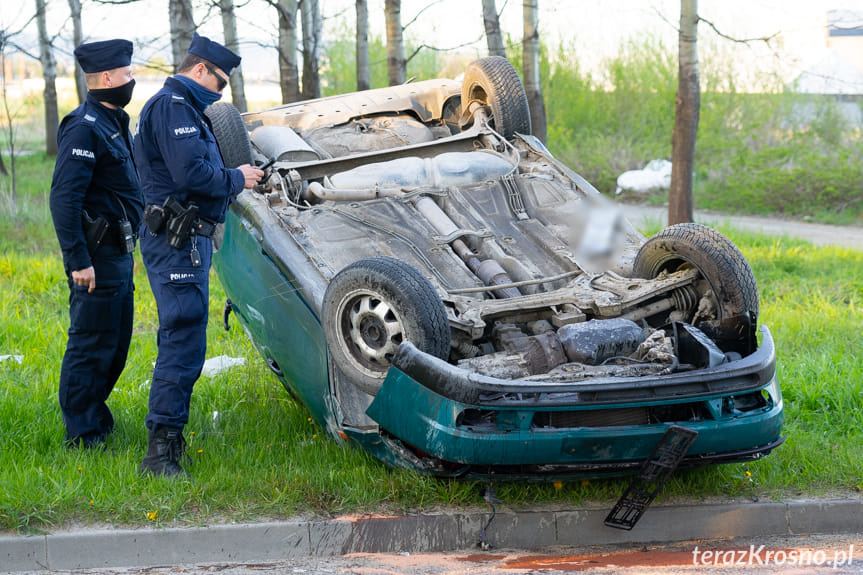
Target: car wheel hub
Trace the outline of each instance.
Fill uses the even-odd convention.
[[[389,367],[390,359],[403,339],[403,329],[400,321],[390,306],[378,297],[372,294],[363,294],[356,298],[350,308],[347,319],[347,331],[348,339],[355,352],[350,354],[357,359],[380,368]]]

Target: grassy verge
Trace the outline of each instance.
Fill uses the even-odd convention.
[[[746,93],[735,86],[733,59],[707,51],[701,55],[701,98],[695,158],[694,196],[696,208],[762,215],[782,215],[841,225],[863,225],[863,134],[858,120],[861,102],[787,92],[779,77],[763,77],[762,93]],[[609,60],[595,77],[578,68],[578,60],[559,53],[557,65],[545,64],[542,89],[547,103],[549,148],[605,194],[614,195],[618,176],[626,170],[641,169],[652,159],[670,159],[677,80],[676,47],[664,46],[649,37],[622,44],[617,55]],[[667,200],[667,192],[663,191],[640,197],[656,204]]]
[[[51,173],[51,161],[37,155],[21,162],[21,182],[29,182],[15,213],[0,214],[0,354],[22,355],[0,362],[0,530],[34,532],[80,522],[131,525],[197,524],[230,519],[235,521],[350,512],[423,510],[446,505],[483,505],[474,482],[430,479],[402,470],[390,470],[352,446],[337,444],[312,422],[304,408],[294,403],[266,368],[239,329],[223,332],[219,321],[224,297],[217,280],[212,283],[208,357],[223,355],[246,358],[245,365],[198,381],[188,430],[193,480],[172,482],[138,476],[137,468],[146,448],[144,421],[152,364],[155,359],[156,310],[139,254],[136,258],[137,309],[129,364],[109,401],[118,423],[107,454],[65,450],[63,446],[63,425],[56,395],[68,319],[65,277],[48,215],[46,174]],[[863,359],[858,352],[863,346],[863,252],[836,248],[817,248],[802,242],[744,234],[724,229],[750,260],[760,284],[763,323],[769,324],[777,344],[778,368],[786,405],[786,443],[769,457],[755,463],[720,466],[675,473],[662,498],[756,497],[781,499],[798,495],[860,491],[863,466],[859,451],[863,433]],[[625,479],[547,484],[514,483],[497,486],[497,494],[509,505],[612,503],[623,490]]]

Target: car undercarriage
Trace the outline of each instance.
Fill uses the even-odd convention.
[[[229,109],[209,113],[228,163],[275,160],[264,185],[242,194],[232,208],[227,231],[215,264],[236,313],[287,388],[316,412],[335,437],[351,436],[387,462],[449,474],[452,469],[529,465],[552,468],[631,468],[670,424],[730,429],[726,436],[699,437],[692,449],[703,461],[755,457],[778,444],[782,409],[769,330],[758,326],[759,298],[754,274],[740,251],[724,235],[698,224],[679,224],[646,239],[583,178],[558,161],[529,131],[529,118],[514,70],[493,58],[467,69],[463,81],[436,80],[283,106],[234,118]],[[284,346],[293,336],[277,331],[300,314],[323,333],[293,342],[326,357],[308,368],[328,383],[314,390],[299,380],[309,373],[285,373],[284,365],[298,361]],[[259,304],[266,295],[299,298],[291,313]],[[235,275],[241,261],[265,286],[247,286]],[[602,430],[590,445],[578,437]]]

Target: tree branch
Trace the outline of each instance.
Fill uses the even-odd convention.
[[[451,51],[475,44],[481,41],[483,36],[481,35],[480,37],[472,41],[465,42],[455,46],[445,48],[441,48],[425,44],[422,44],[415,48],[411,55],[406,58],[405,62],[407,63],[420,52],[423,48],[437,52],[444,52]]]
[[[39,55],[32,54],[27,50],[18,44],[14,42],[7,42],[7,46],[8,45],[12,47],[19,52],[32,59],[37,61],[41,61]]]
[[[22,33],[36,18],[36,14],[34,12],[27,20],[24,24],[19,27],[19,29],[13,32],[9,32],[4,29],[0,29],[0,45],[8,43],[10,39]]]
[[[268,4],[272,7],[275,8],[279,16],[287,19],[288,17],[287,11],[284,9],[280,2],[276,0],[264,0],[264,2]],[[300,9],[298,4],[296,10]],[[295,10],[294,17],[296,17],[296,12]]]
[[[721,32],[711,21],[697,15],[698,20],[704,22],[720,37],[736,43],[744,44],[748,46],[754,42],[764,42],[769,48],[775,57],[779,57],[779,55],[770,43],[770,41],[781,34],[781,31],[778,31],[769,36],[757,38],[740,39],[729,36]],[[659,17],[676,31],[679,33],[679,28],[673,23],[668,20],[658,9],[654,8],[654,10]]]
[[[705,23],[719,36],[733,42],[747,44],[753,42],[763,42],[769,44],[771,40],[780,34],[782,32],[776,32],[769,36],[763,37],[739,39],[729,36],[723,33],[710,21],[698,15],[698,20]]]
[[[444,0],[437,0],[432,2],[424,7],[407,23],[402,26],[403,31],[416,21],[422,14],[424,12],[437,4],[440,4]]]
[[[214,10],[221,11],[217,0],[209,3],[205,4],[206,8],[205,14],[196,25],[196,28],[209,21],[213,16]]]

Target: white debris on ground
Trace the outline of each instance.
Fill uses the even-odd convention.
[[[8,354],[0,355],[0,362],[11,360],[15,361],[19,364],[21,364],[23,360],[23,355]]]
[[[643,169],[626,171],[617,178],[617,185],[616,194],[627,192],[645,193],[656,190],[668,189],[670,185],[672,166],[671,162],[663,159],[656,159],[649,162]]]
[[[221,355],[206,360],[202,370],[202,375],[207,376],[213,376],[237,366],[241,366],[245,364],[245,358],[236,358],[225,355]]]

